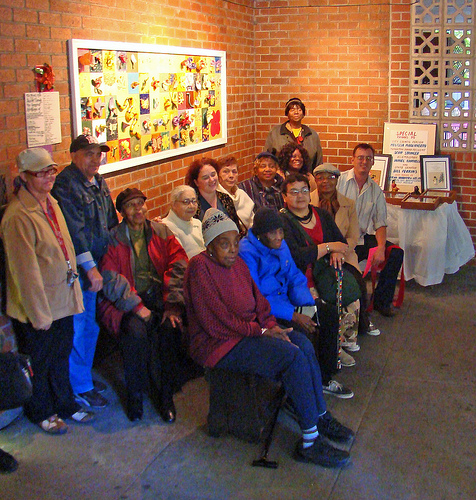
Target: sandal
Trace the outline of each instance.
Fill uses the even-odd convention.
[[[60,418],[55,414],[44,420],[38,424],[42,430],[49,434],[63,434],[67,432],[68,428],[67,424]]]
[[[86,424],[84,423],[89,423],[95,420],[95,414],[92,412],[81,408],[81,409],[74,413],[70,418],[76,422]]]

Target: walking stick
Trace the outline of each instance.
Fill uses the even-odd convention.
[[[252,466],[257,467],[261,467],[274,469],[278,468],[278,462],[276,461],[268,460],[268,455],[270,447],[272,442],[273,434],[277,421],[279,412],[286,397],[286,396],[283,390],[279,404],[277,406],[270,424],[269,426],[269,430],[264,441],[263,446],[261,453],[260,458],[252,461]]]

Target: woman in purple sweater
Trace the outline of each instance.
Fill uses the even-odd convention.
[[[320,369],[312,345],[304,334],[280,327],[270,312],[270,306],[255,284],[244,261],[238,256],[239,234],[236,225],[222,211],[212,208],[207,211],[203,220],[203,233],[206,250],[190,260],[184,279],[184,292],[189,326],[188,330],[191,356],[197,363],[210,368],[221,368],[259,375],[268,378],[281,381],[296,411],[302,432],[302,438],[297,444],[294,457],[299,461],[310,462],[329,467],[341,467],[349,461],[349,452],[337,449],[322,439],[321,434],[334,441],[347,442],[353,437],[353,432],[341,424],[326,411],[326,404],[323,396]]]

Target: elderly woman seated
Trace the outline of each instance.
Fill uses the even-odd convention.
[[[116,207],[123,217],[122,222],[112,231],[108,249],[100,264],[101,273],[104,279],[103,292],[98,304],[98,319],[107,330],[118,338],[123,357],[127,397],[126,414],[131,421],[140,420],[143,415],[143,390],[147,383],[147,375],[150,380],[150,395],[164,421],[170,423],[175,420],[176,412],[173,401],[173,392],[180,387],[180,378],[183,355],[181,351],[181,334],[179,329],[182,325],[183,299],[183,278],[188,259],[184,250],[167,226],[146,219],[146,196],[136,188],[128,188],[117,196]]]
[[[296,446],[295,457],[298,461],[310,462],[330,467],[342,466],[350,460],[348,452],[337,449],[322,439],[321,434],[332,440],[346,442],[352,438],[353,432],[334,419],[327,411],[323,396],[320,369],[311,343],[303,334],[279,327],[274,317],[270,313],[270,306],[255,284],[245,263],[238,255],[239,237],[238,228],[225,214],[215,209],[208,209],[203,221],[204,240],[208,250],[191,259],[185,276],[184,289],[189,326],[188,330],[191,356],[201,365],[211,368],[221,368],[254,374],[281,381],[296,410],[302,432],[302,438]]]
[[[202,233],[202,225],[200,220],[194,217],[197,209],[197,198],[195,190],[191,187],[186,185],[182,185],[173,189],[171,193],[171,205],[169,213],[162,221],[174,234],[184,249],[189,259],[192,257],[205,250]]]
[[[368,305],[366,285],[362,278],[358,263],[358,258],[354,250],[359,238],[359,225],[354,201],[339,193],[336,188],[338,179],[341,174],[338,168],[329,163],[325,163],[315,168],[313,172],[317,187],[311,194],[311,205],[315,206],[327,211],[332,217],[348,244],[348,248],[344,255],[346,268],[354,275],[361,289],[360,310],[358,332],[376,336],[380,334],[380,330],[375,327],[370,321],[367,309]],[[344,345],[348,350],[355,351],[360,350],[355,339],[347,339]]]
[[[271,306],[271,312],[283,326],[292,326],[306,333],[316,346],[325,391],[340,398],[350,398],[354,395],[351,390],[332,380],[337,368],[338,342],[338,318],[336,308],[313,298],[307,285],[307,279],[295,264],[288,246],[284,240],[283,221],[280,214],[269,208],[261,208],[256,212],[253,226],[240,244],[239,256],[246,262],[252,276],[260,291],[268,300]],[[312,315],[298,313],[295,308],[314,305]],[[317,335],[317,324],[313,319],[316,306],[320,327]],[[335,386],[341,387],[339,391],[329,390]]]
[[[283,183],[283,190],[286,206],[281,212],[283,218],[285,238],[297,267],[307,276],[309,288],[317,290],[317,295],[329,304],[350,308],[353,312],[340,320],[340,325],[341,334],[352,325],[356,324],[361,291],[353,275],[343,267],[348,245],[331,216],[327,211],[314,207],[310,203],[310,187],[308,177],[301,174],[290,174]],[[357,362],[347,353],[341,350],[340,359],[343,366],[353,366]],[[342,286],[342,293],[337,294],[337,287],[338,281]],[[336,385],[329,389],[341,390]],[[337,303],[337,295],[341,300]],[[334,314],[337,315],[337,307]]]
[[[233,156],[227,156],[219,160],[217,164],[219,181],[218,190],[227,194],[231,197],[234,203],[238,217],[248,230],[251,225],[253,220],[254,210],[254,202],[246,192],[237,186],[238,178],[238,167],[236,158]]]
[[[255,211],[262,206],[273,208],[279,210],[284,206],[284,202],[281,191],[281,186],[283,179],[278,173],[278,160],[274,154],[267,152],[263,152],[257,155],[254,163],[253,176],[249,179],[244,181],[239,184],[239,188],[243,189],[255,203]]]

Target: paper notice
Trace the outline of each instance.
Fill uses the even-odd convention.
[[[25,104],[28,147],[34,147],[60,143],[61,141],[61,127],[59,97],[59,92],[38,92],[34,93],[25,93]]]

